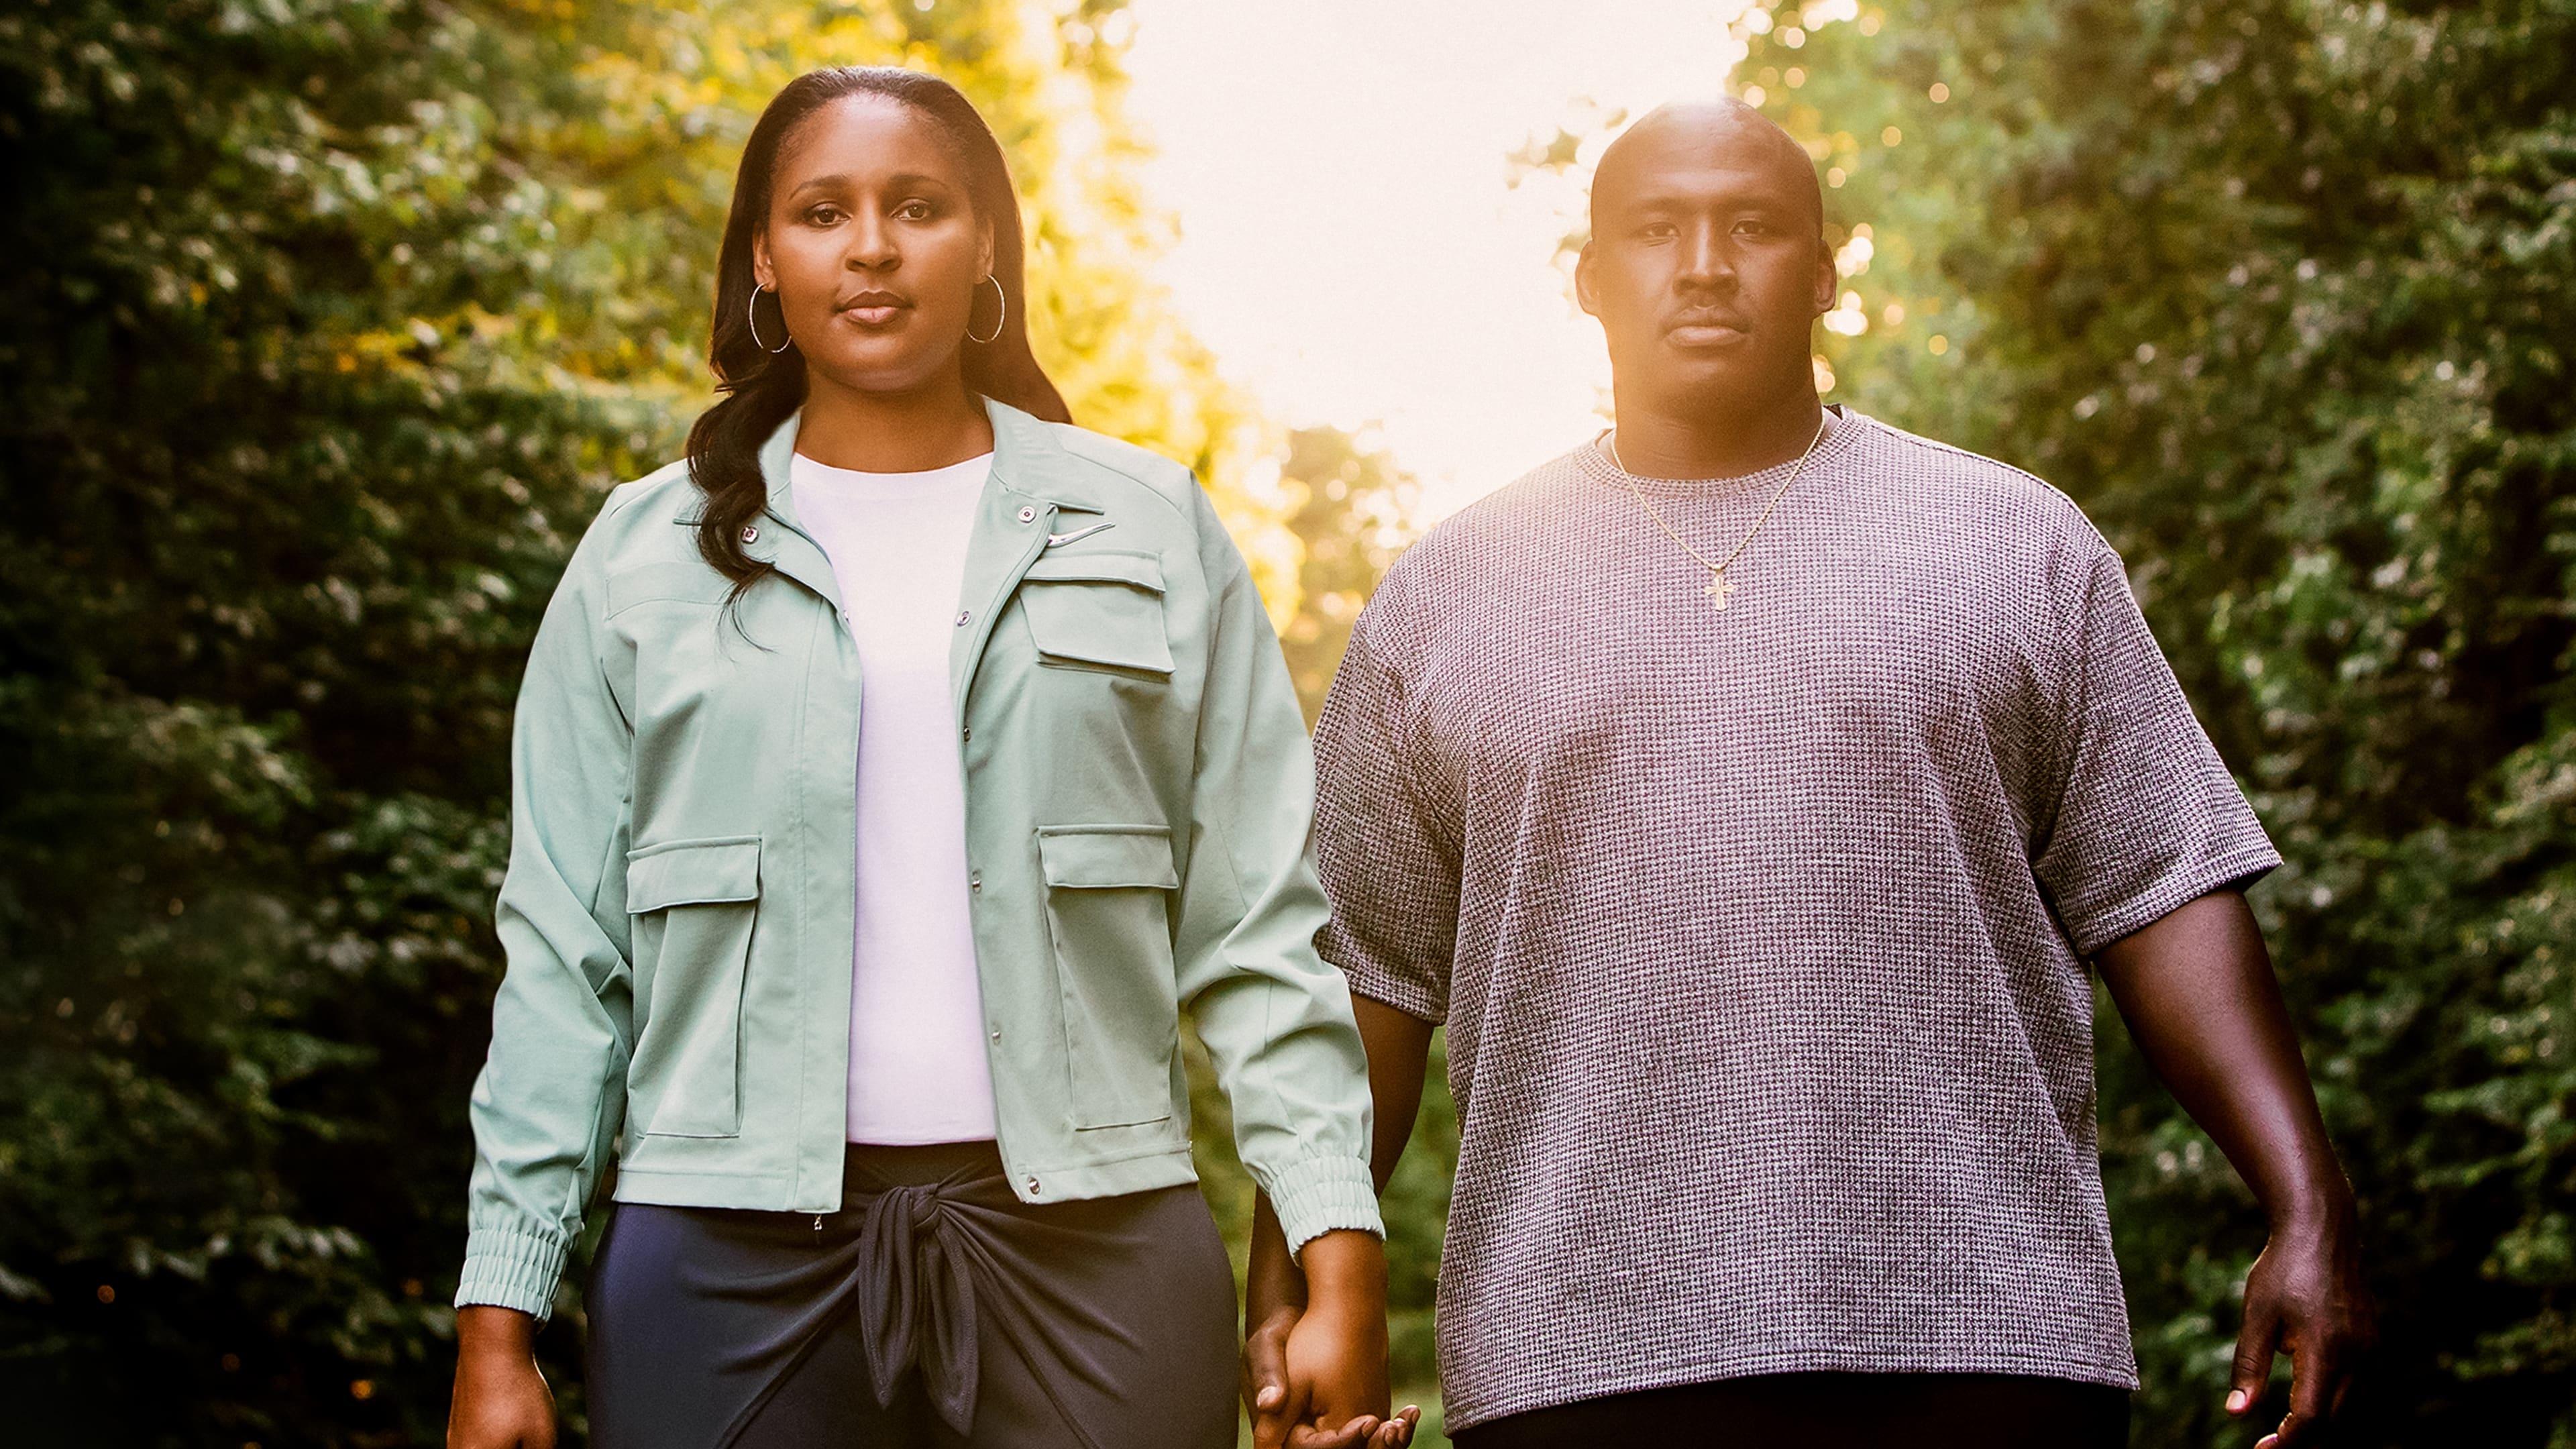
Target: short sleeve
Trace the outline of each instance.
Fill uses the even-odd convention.
[[[2079,953],[2089,955],[2210,891],[2249,883],[2279,864],[2281,859],[2193,711],[2134,599],[2118,554],[2087,525],[2080,526],[2088,562],[2070,570],[2054,667],[2058,671],[2055,749],[2057,800],[2045,837],[2036,844],[2034,868]]]
[[[1427,802],[1438,797],[1408,722],[1403,680],[1372,636],[1385,611],[1375,603],[1376,620],[1365,610],[1328,693],[1317,727],[1318,787],[1317,843],[1319,872],[1332,904],[1331,920],[1317,937],[1319,953],[1344,971],[1354,992],[1434,1023],[1446,1017],[1460,884],[1454,833]]]

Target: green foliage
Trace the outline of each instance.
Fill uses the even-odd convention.
[[[462,1163],[462,1086],[479,1056],[505,730],[526,631],[601,481],[641,465],[639,422],[613,393],[553,374],[486,312],[579,283],[551,270],[544,193],[510,155],[546,100],[544,44],[440,5],[362,3],[258,6],[61,4],[1,21],[0,127],[12,159],[0,452],[11,499],[0,566],[0,749],[19,761],[0,800],[0,1266],[0,1369],[43,1442],[415,1442],[434,1427]]]
[[[1390,456],[1364,438],[1333,427],[1311,427],[1290,432],[1281,472],[1291,498],[1283,524],[1300,543],[1296,612],[1280,633],[1293,681],[1311,723],[1318,713],[1363,604],[1409,538],[1409,523],[1418,507],[1419,489]]]
[[[2576,743],[2569,733],[2570,563],[2576,556],[2576,426],[2567,348],[2576,320],[2576,6],[2508,0],[2453,5],[1981,3],[1814,6],[1764,12],[1743,76],[1820,161],[1851,293],[1825,349],[1842,395],[1880,416],[2026,465],[2072,492],[2122,548],[2159,636],[2290,861],[2258,894],[2328,1114],[2366,1208],[2388,1346],[2366,1381],[2359,1443],[2576,1441],[2575,994],[2564,953],[2576,912]],[[2217,1433],[2237,1294],[2262,1226],[2222,1161],[2157,1088],[2118,1030],[2106,1027],[2102,1106],[2106,1173],[2145,1366],[2141,1444],[2207,1443]]]

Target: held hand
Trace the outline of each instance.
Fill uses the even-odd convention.
[[[2293,1356],[2290,1408],[2274,1432],[2261,1439],[2255,1449],[2296,1449],[2319,1442],[2324,1424],[2340,1411],[2357,1361],[2375,1342],[2375,1314],[2360,1273],[2355,1233],[2348,1204],[2319,1223],[2277,1227],[2248,1277],[2244,1312],[2227,1411],[2236,1416],[2251,1414],[2264,1394],[2276,1348]]]
[[[1290,1422],[1286,1449],[1395,1449],[1409,1442],[1420,1413],[1415,1408],[1397,1416],[1388,1413],[1384,1246],[1374,1234],[1339,1229],[1308,1242],[1301,1255],[1309,1301],[1289,1329],[1283,1353],[1287,1388],[1281,1408]]]
[[[1286,1348],[1301,1312],[1293,1303],[1266,1307],[1256,1304],[1253,1312],[1259,1316],[1248,1326],[1242,1353],[1242,1397],[1252,1425],[1256,1449],[1282,1449],[1292,1425],[1305,1415],[1306,1399],[1291,1397]]]
[[[1382,1305],[1376,1301],[1355,1303],[1320,1297],[1292,1327],[1285,1349],[1290,1398],[1301,1411],[1292,1421],[1285,1449],[1398,1449],[1410,1441],[1420,1410],[1410,1406],[1401,1414],[1388,1414],[1387,1343]]]
[[[1301,1311],[1293,1306],[1274,1307],[1247,1332],[1243,1356],[1243,1397],[1252,1422],[1256,1449],[1401,1449],[1410,1442],[1420,1418],[1420,1408],[1411,1405],[1391,1416],[1366,1411],[1347,1415],[1317,1407],[1316,1377],[1308,1363],[1314,1334],[1298,1346],[1299,1372],[1290,1373],[1291,1341],[1302,1319]],[[1382,1406],[1386,1401],[1382,1387],[1372,1402]],[[1377,1359],[1384,1361],[1382,1330]]]
[[[446,1441],[449,1449],[553,1449],[556,1438],[552,1395],[533,1357],[534,1320],[522,1312],[478,1304],[458,1311],[459,1356]]]

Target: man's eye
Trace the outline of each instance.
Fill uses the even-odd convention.
[[[1669,223],[1648,223],[1640,228],[1637,235],[1645,239],[1663,239],[1674,235],[1676,229]]]
[[[1767,223],[1756,220],[1746,220],[1738,222],[1733,230],[1740,234],[1755,236],[1767,235],[1771,230]]]

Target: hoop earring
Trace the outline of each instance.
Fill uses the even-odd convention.
[[[754,290],[747,299],[746,314],[747,321],[754,344],[772,355],[782,352],[792,344],[792,336],[775,347],[769,347],[762,341],[757,330],[756,305],[758,296],[768,289],[756,283]]]
[[[966,334],[969,340],[980,345],[988,345],[998,338],[1007,320],[1007,294],[995,276],[988,274],[984,281],[994,284],[999,305],[999,315],[991,335],[978,337],[972,333],[970,324]]]

